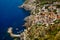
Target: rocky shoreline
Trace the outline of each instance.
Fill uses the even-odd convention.
[[[46,38],[47,40],[50,39],[50,40],[58,40],[58,38],[59,36],[57,37],[57,35],[60,33],[60,30],[59,29],[60,29],[60,2],[57,2],[57,1],[52,3],[48,3],[41,6],[40,4],[41,4],[41,1],[39,0],[38,2],[37,0],[26,0],[25,3],[23,5],[19,6],[19,8],[24,8],[24,9],[29,10],[32,12],[30,13],[31,15],[25,18],[26,23],[23,25],[26,26],[26,29],[24,30],[24,32],[21,33],[21,34],[16,35],[16,34],[13,34],[13,32],[12,32],[12,28],[10,28],[8,29],[8,32],[12,37],[19,37],[20,38],[20,40],[45,40]],[[51,33],[50,32],[52,31],[53,32],[56,31],[56,29],[59,30],[59,31],[56,32],[56,34],[54,35],[55,34],[51,35]],[[58,27],[59,29],[57,29]],[[53,36],[53,38],[51,38]],[[53,29],[55,29],[53,30]],[[51,30],[49,31],[49,30]],[[57,21],[57,22],[56,22]],[[57,26],[57,27],[56,27]],[[54,35],[54,36],[53,35]],[[48,37],[47,36],[48,36]],[[55,36],[55,37],[54,37]],[[47,37],[47,38],[46,37]]]

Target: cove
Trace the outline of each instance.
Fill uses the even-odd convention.
[[[19,8],[17,7],[23,4],[25,0],[0,0],[0,40],[13,40],[13,38],[11,38],[7,32],[7,30],[9,27],[13,27],[14,34],[15,33],[18,31],[20,31],[24,29],[24,27],[22,25],[25,23],[24,18],[30,15],[28,10],[27,12],[25,9]],[[19,30],[14,30],[17,28],[19,28]]]

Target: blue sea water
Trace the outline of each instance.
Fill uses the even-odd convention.
[[[7,30],[9,27],[13,27],[13,32],[16,33],[18,31],[20,31],[24,29],[24,27],[22,26],[24,23],[24,18],[30,15],[29,12],[30,11],[27,11],[21,8],[19,8],[17,7],[23,4],[25,0],[0,0],[0,40],[13,40],[13,38],[11,38],[7,32]],[[19,28],[19,30],[14,30],[17,28]]]

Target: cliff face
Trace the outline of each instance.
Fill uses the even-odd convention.
[[[26,10],[30,10],[31,11],[30,16],[26,17],[25,19],[26,23],[23,25],[27,27],[26,28],[23,33],[21,33],[19,37],[22,38],[21,40],[25,39],[23,40],[60,40],[60,3],[59,5],[60,2],[57,2],[60,0],[26,0],[24,4],[21,6],[19,7],[26,9]],[[10,34],[11,34],[11,33],[10,32]]]

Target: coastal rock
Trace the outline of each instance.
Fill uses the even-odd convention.
[[[23,25],[27,28],[23,30],[25,31],[23,32],[19,35],[16,36],[16,34],[12,33],[12,28],[9,28],[8,31],[9,34],[13,36],[17,37],[17,36],[21,38],[20,40],[56,40],[54,39],[59,37],[60,33],[59,35],[60,31],[60,8],[57,8],[57,6],[53,4],[56,4],[51,0],[53,3],[48,3],[48,6],[45,2],[45,1],[39,0],[26,0],[24,4],[19,7],[21,8],[25,8],[23,9],[30,10],[31,11],[31,15],[25,18],[26,23]],[[47,1],[47,2],[51,2],[49,1]],[[59,25],[58,26],[58,24],[59,24]],[[12,34],[13,34],[14,35],[12,35]],[[58,37],[57,37],[57,36],[58,36]]]
[[[36,0],[28,0],[30,1],[26,0],[23,5],[19,6],[19,8],[23,8],[27,10],[31,10],[30,11],[36,8],[34,2]],[[27,1],[28,1],[28,2],[27,3]]]

